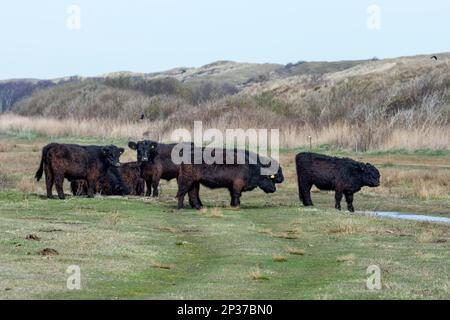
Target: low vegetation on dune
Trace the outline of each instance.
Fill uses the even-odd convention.
[[[75,77],[70,77],[66,79],[44,80],[25,79],[11,80],[0,80],[0,112],[6,112],[10,110],[15,103],[19,101],[25,97],[31,96],[33,93],[56,86],[57,85],[61,85],[65,83],[74,82],[79,79]]]
[[[68,135],[91,136],[94,130],[97,136],[107,136],[108,129],[114,137],[149,137],[156,140],[168,140],[173,129],[182,127],[191,129],[193,120],[201,120],[205,129],[211,127],[221,129],[232,128],[280,128],[282,147],[300,147],[309,144],[309,135],[315,145],[327,144],[333,147],[358,151],[392,149],[450,149],[450,77],[449,54],[441,54],[437,62],[425,56],[380,60],[326,63],[301,62],[284,66],[276,65],[253,65],[224,62],[208,65],[198,69],[177,69],[163,73],[143,75],[119,74],[67,83],[44,90],[40,90],[14,104],[12,112],[26,118],[0,117],[0,130],[28,130],[40,133],[61,136]],[[144,114],[144,120],[139,121],[140,114]],[[32,117],[33,121],[27,122],[27,117]]]

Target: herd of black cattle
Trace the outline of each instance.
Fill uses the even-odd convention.
[[[158,186],[161,179],[167,180],[178,179],[178,209],[183,208],[184,198],[187,193],[191,208],[199,209],[203,206],[199,196],[200,184],[210,188],[227,188],[231,194],[231,207],[239,207],[242,192],[250,191],[258,187],[268,194],[276,191],[276,184],[284,182],[284,178],[281,167],[276,163],[277,170],[271,174],[262,174],[264,168],[273,167],[273,159],[256,155],[248,151],[242,151],[245,156],[245,162],[236,161],[240,150],[234,150],[234,162],[225,161],[213,163],[191,161],[177,164],[172,161],[172,152],[176,144],[165,144],[147,140],[136,142],[129,142],[128,147],[137,151],[137,161],[121,164],[119,160],[125,149],[114,146],[87,146],[51,143],[43,147],[40,165],[35,177],[39,181],[45,171],[47,195],[51,199],[54,184],[60,199],[64,199],[63,183],[65,178],[70,180],[72,195],[93,197],[97,193],[108,195],[158,196]],[[300,201],[306,206],[313,206],[310,191],[313,185],[322,190],[335,190],[335,209],[341,209],[340,203],[344,195],[349,209],[353,213],[353,194],[359,191],[363,186],[376,187],[380,185],[380,173],[372,164],[359,162],[346,158],[338,158],[312,153],[300,153],[295,156]],[[251,156],[256,156],[256,161],[250,161]],[[192,144],[192,159],[195,148]],[[224,157],[227,152],[222,149]],[[202,152],[209,149],[201,148]]]

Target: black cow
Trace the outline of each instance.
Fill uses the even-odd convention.
[[[243,192],[250,191],[258,187],[267,193],[272,193],[276,191],[275,183],[281,183],[284,179],[281,168],[278,166],[276,174],[268,174],[264,172],[264,168],[269,169],[271,163],[262,164],[258,161],[252,164],[249,160],[250,155],[259,157],[257,155],[244,150],[244,163],[240,164],[237,161],[237,150],[234,150],[234,158],[231,164],[225,161],[225,155],[228,150],[222,149],[224,160],[219,165],[218,163],[208,164],[204,162],[200,164],[184,163],[180,164],[180,171],[178,179],[178,189],[177,196],[179,209],[183,208],[185,194],[189,193],[189,202],[192,208],[199,209],[203,206],[199,196],[199,192],[200,184],[212,189],[221,188],[225,188],[229,190],[231,198],[230,206],[235,207],[240,206],[240,198]],[[214,151],[203,148],[202,152],[211,152],[214,156]]]
[[[182,156],[184,149],[190,150],[192,152],[196,150],[193,143],[171,144],[164,144],[149,140],[135,142],[130,141],[128,145],[132,150],[137,150],[137,161],[142,163],[141,168],[141,172],[142,176],[146,182],[147,189],[146,192],[146,196],[150,196],[153,187],[153,197],[158,196],[158,186],[161,178],[168,181],[178,178],[180,170],[180,164],[174,162],[172,158],[172,153],[175,147],[180,147],[181,149],[179,155]],[[249,163],[248,159],[250,155],[257,158],[257,164],[261,164],[262,157],[247,151],[244,152],[247,163]],[[275,183],[282,183],[284,178],[282,174],[281,168],[280,166],[278,171],[275,175]],[[225,163],[226,154],[223,150],[223,163]],[[265,164],[269,163],[274,159],[264,159],[266,160]],[[237,160],[236,151],[238,150],[234,149],[235,160]],[[214,155],[214,149],[211,149],[211,154]],[[194,159],[191,154],[191,164]],[[203,147],[202,151],[206,151]]]
[[[353,194],[359,191],[363,186],[376,187],[380,185],[380,173],[374,166],[369,163],[361,163],[348,158],[339,158],[313,153],[300,153],[295,156],[300,201],[306,206],[313,206],[310,194],[311,187],[314,185],[321,190],[335,190],[335,208],[339,210],[342,209],[340,203],[344,194],[345,196],[349,211],[354,213],[353,200]]]
[[[144,195],[145,187],[145,180],[141,177],[140,166],[137,162],[131,162],[129,163],[122,163],[119,168],[113,167],[109,168],[106,176],[101,177],[97,182],[95,192],[104,195],[131,195],[140,196]],[[86,180],[73,180],[71,183],[71,190],[73,194],[78,196],[87,195],[88,188]],[[117,181],[117,173],[113,172],[116,169],[122,178],[123,184],[119,181]]]
[[[168,144],[158,143],[154,141],[145,140],[143,141],[134,142],[130,141],[128,144],[129,148],[137,151],[137,161],[141,163],[141,175],[146,183],[146,196],[158,197],[158,187],[161,179],[169,181],[178,177],[180,166],[172,161],[172,150],[178,144]]]
[[[122,177],[124,183],[130,190],[130,195],[143,196],[145,191],[145,181],[142,177],[141,170],[141,164],[137,162],[130,162],[122,164],[118,169]]]
[[[72,144],[62,144],[52,143],[43,147],[40,166],[34,177],[39,181],[45,171],[47,195],[49,199],[53,197],[52,192],[53,184],[55,184],[59,199],[64,199],[63,183],[65,178],[70,181],[77,180],[86,180],[88,185],[88,196],[93,198],[96,184],[101,177],[106,175],[110,167],[116,167],[120,166],[119,159],[124,150],[113,145],[109,146],[84,146]],[[117,170],[111,170],[112,173],[121,184],[123,180]]]

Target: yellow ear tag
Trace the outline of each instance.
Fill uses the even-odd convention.
[[[272,174],[271,179],[275,179],[275,175],[273,175]]]

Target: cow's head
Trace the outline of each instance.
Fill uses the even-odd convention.
[[[262,163],[260,164],[261,168],[261,174],[264,175],[268,175],[270,172],[270,176],[271,180],[275,183],[282,183],[284,180],[284,178],[281,167],[278,161],[271,159],[266,163]]]
[[[124,151],[124,149],[123,148],[119,148],[113,145],[111,145],[102,148],[102,154],[108,165],[119,167],[120,165],[120,157]]]
[[[140,141],[136,142],[130,141],[128,144],[129,148],[130,148],[137,151],[137,161],[141,162],[148,161],[153,159],[157,153],[157,149],[158,143],[153,141],[147,140],[143,140],[145,141]]]
[[[258,187],[264,191],[266,193],[274,193],[276,190],[276,188],[274,180],[271,176],[264,176],[260,175],[257,181],[257,183]]]
[[[124,183],[120,169],[116,167],[110,167],[107,173],[107,182],[110,189],[111,187],[111,193],[115,195],[128,195],[130,194],[130,190],[126,184]]]
[[[275,180],[275,176],[273,175],[267,175],[261,174],[261,165],[248,165],[249,169],[249,179],[247,183],[247,190],[251,190],[254,188],[258,187],[267,193],[273,193],[276,191]]]
[[[371,164],[370,163],[366,163],[366,164],[361,163],[359,167],[362,172],[361,178],[364,185],[371,187],[378,187],[380,184],[380,174],[377,168]]]
[[[277,173],[273,175],[271,175],[271,178],[274,183],[282,183],[284,181],[284,177],[282,171],[281,166],[279,166]]]
[[[119,180],[119,182],[115,184],[112,185],[113,190],[113,194],[118,195],[129,195],[131,192],[129,188],[123,182]]]

